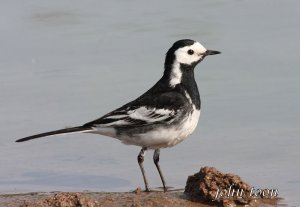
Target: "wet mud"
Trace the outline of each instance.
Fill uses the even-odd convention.
[[[249,196],[251,192],[251,186],[245,182],[237,175],[227,173],[223,173],[212,167],[202,167],[200,171],[188,177],[186,185],[184,190],[175,190],[166,192],[158,191],[144,192],[140,187],[132,192],[64,192],[42,193],[40,192],[24,194],[18,194],[0,195],[0,206],[11,207],[111,207],[115,206],[130,207],[183,207],[181,206],[194,207],[229,206],[257,206],[277,206],[279,198],[275,197],[265,197],[259,194],[255,197]]]

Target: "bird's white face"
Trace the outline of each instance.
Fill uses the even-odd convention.
[[[178,63],[190,65],[191,64],[197,62],[203,58],[207,49],[202,46],[199,42],[195,42],[193,45],[182,47],[176,50],[175,53],[176,59]]]

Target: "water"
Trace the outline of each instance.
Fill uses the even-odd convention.
[[[168,184],[175,187],[183,187],[187,177],[205,165],[214,166],[223,171],[236,173],[257,188],[278,188],[280,197],[284,197],[289,204],[299,204],[298,194],[300,185],[299,168],[300,127],[299,88],[300,65],[299,50],[299,2],[295,1],[159,1],[150,4],[146,1],[86,1],[72,0],[43,2],[33,0],[25,2],[5,1],[0,2],[1,45],[0,50],[0,132],[0,193],[17,192],[65,190],[127,191],[144,185],[136,160],[140,148],[132,146],[124,146],[116,140],[101,136],[82,134],[47,138],[20,144],[13,143],[15,139],[36,133],[81,124],[99,117],[108,112],[135,98],[154,84],[161,76],[165,53],[174,41],[184,38],[199,40],[207,48],[223,51],[222,55],[209,57],[196,68],[196,76],[202,99],[202,111],[199,126],[191,137],[174,148],[161,150],[161,164]],[[160,180],[152,161],[152,152],[148,152],[145,163],[151,187],[161,186]]]

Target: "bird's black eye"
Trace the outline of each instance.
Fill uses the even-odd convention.
[[[186,52],[190,55],[193,55],[194,53],[195,52],[191,49],[190,49]]]

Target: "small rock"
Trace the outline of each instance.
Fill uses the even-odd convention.
[[[185,194],[194,200],[203,201],[213,203],[221,203],[225,206],[230,206],[234,207],[237,204],[249,204],[250,202],[249,197],[246,196],[250,194],[251,189],[250,185],[243,181],[238,175],[230,174],[226,174],[219,171],[213,167],[202,167],[199,172],[193,175],[189,176],[185,188]],[[237,193],[231,194],[229,195],[223,191],[223,194],[221,198],[217,196],[220,195],[221,190],[227,190],[231,187],[232,191],[230,192],[235,192],[243,190],[244,192],[242,197],[238,197]],[[215,199],[219,198],[221,199]],[[238,198],[240,199],[234,199]]]
[[[35,202],[26,202],[21,206],[24,207],[97,207],[99,206],[98,202],[92,199],[87,196],[76,193],[58,193],[54,195],[54,196],[37,203]]]
[[[141,187],[138,187],[135,191],[134,190],[135,194],[140,195],[142,191]]]

